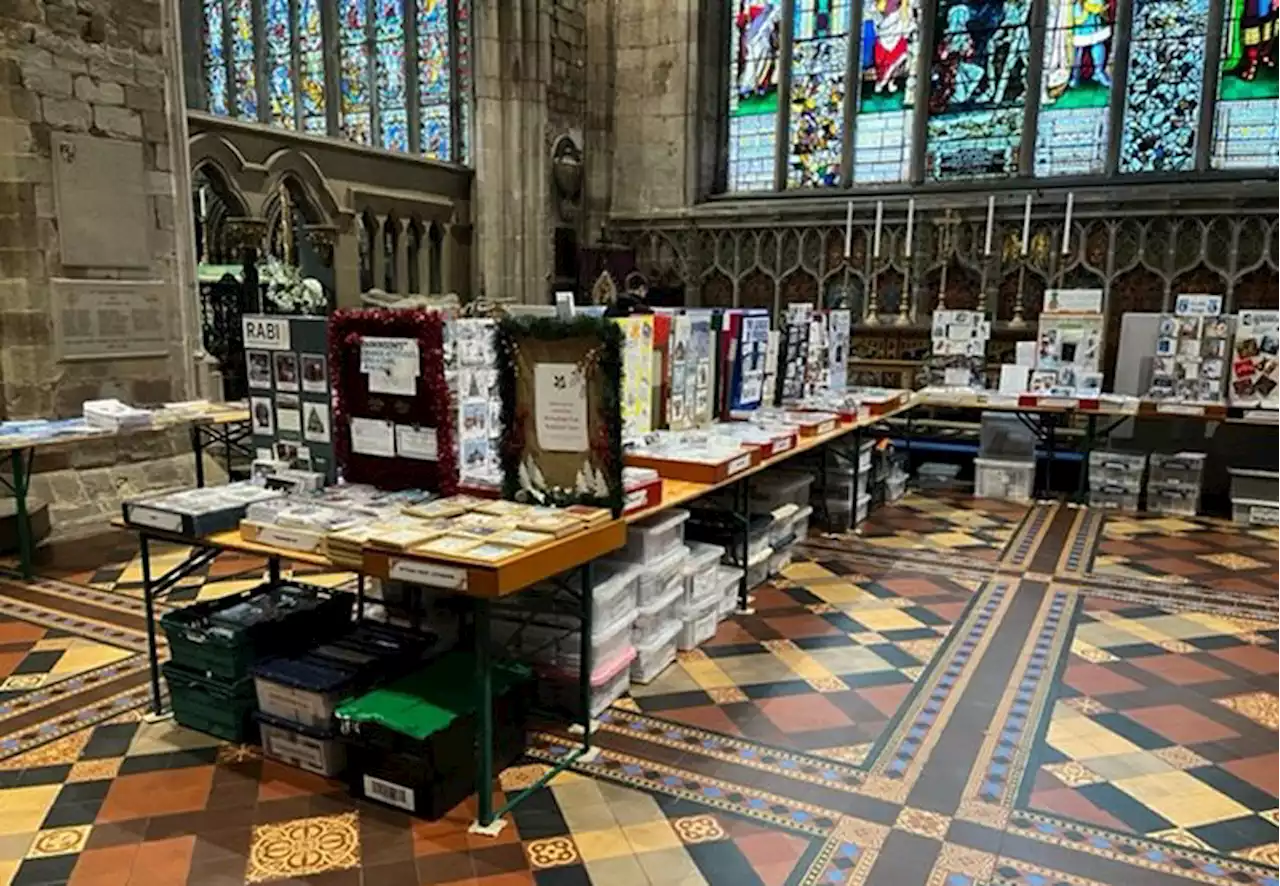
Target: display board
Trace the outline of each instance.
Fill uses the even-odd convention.
[[[683,430],[704,425],[712,420],[714,411],[711,316],[681,314],[672,318],[669,354],[670,379],[667,406],[668,426],[674,430]]]
[[[628,438],[645,434],[653,429],[652,412],[652,383],[654,340],[654,317],[649,315],[618,318],[613,321],[623,333],[622,401],[623,435]]]
[[[453,495],[458,483],[455,413],[445,372],[443,314],[424,310],[337,310],[329,320],[329,360],[334,379],[333,433],[335,452],[346,481],[368,483],[382,489],[416,488]]]
[[[618,516],[623,506],[621,385],[622,365],[622,333],[616,324],[604,319],[580,315],[568,320],[546,318],[504,319],[499,323],[499,360],[503,426],[506,434],[502,451],[504,499],[544,505],[591,504],[609,508]]]
[[[1271,409],[1280,408],[1280,359],[1277,352],[1280,345],[1280,312],[1273,310],[1241,310],[1237,316],[1234,340],[1230,360],[1230,403],[1236,406]]]
[[[934,310],[931,326],[931,355],[926,365],[926,383],[932,386],[979,388],[984,386],[984,366],[987,343],[990,337],[990,323],[983,312],[968,310],[944,310]]]
[[[809,316],[808,330],[805,348],[804,396],[808,397],[826,392],[830,385],[830,354],[828,322],[826,314],[821,311],[814,311]]]
[[[1030,391],[1035,394],[1065,397],[1096,397],[1102,393],[1103,375],[1101,370],[1102,348],[1105,319],[1102,313],[1102,290],[1088,289],[1069,290],[1046,289],[1044,296],[1036,344],[1036,363],[1030,377]]]
[[[289,467],[322,473],[329,483],[336,479],[338,466],[334,447],[330,368],[327,356],[327,322],[325,318],[264,315],[245,315],[242,319],[249,397],[251,439],[258,458],[286,462]]]
[[[828,384],[829,390],[839,393],[845,393],[848,385],[848,363],[851,340],[852,319],[850,310],[845,309],[835,309],[827,312],[829,369]]]
[[[445,351],[447,372],[457,411],[458,470],[460,485],[501,487],[501,468],[499,450],[501,435],[501,406],[497,362],[496,321],[486,318],[468,318],[447,321],[445,325]]]
[[[808,342],[813,305],[809,303],[788,304],[782,331],[781,352],[779,358],[780,389],[779,397],[782,402],[799,400],[804,396],[807,377],[807,361],[809,354]]]
[[[1152,380],[1147,393],[1148,399],[1213,404],[1222,403],[1230,339],[1230,319],[1221,315],[1222,297],[1217,295],[1198,295],[1187,294],[1176,297],[1174,314],[1161,316],[1152,371]]]
[[[728,403],[730,411],[751,410],[759,408],[764,402],[766,387],[767,361],[770,331],[769,316],[765,311],[755,312],[737,312],[730,317],[730,327],[733,337],[733,356],[730,374],[730,392]]]

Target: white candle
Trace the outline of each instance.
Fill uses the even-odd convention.
[[[846,222],[844,244],[844,257],[848,259],[851,255],[852,236],[853,204],[850,199],[847,204]]]
[[[985,236],[984,254],[990,256],[992,249],[993,228],[994,218],[995,198],[993,194],[988,200],[988,207]]]
[[[1025,199],[1023,224],[1021,242],[1021,254],[1024,256],[1028,254],[1031,219],[1032,199],[1032,194],[1027,194]]]
[[[910,258],[912,254],[915,204],[914,198],[910,198],[909,202],[906,234],[905,257]]]
[[[883,215],[883,201],[877,201],[873,242],[873,257],[879,258],[881,246],[881,234]]]
[[[1066,256],[1069,252],[1071,235],[1071,228],[1074,203],[1074,192],[1069,192],[1067,199],[1061,254]]]

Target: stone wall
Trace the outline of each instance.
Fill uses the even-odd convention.
[[[183,137],[166,98],[171,77],[166,11],[159,0],[6,0],[0,3],[0,418],[21,418],[77,415],[85,399],[114,396],[130,402],[155,403],[189,396],[189,358],[185,332],[193,316],[181,299],[183,271],[176,244],[183,237],[178,197],[186,176],[174,173],[173,147]],[[103,526],[125,495],[192,482],[192,459],[185,433],[168,433],[56,449],[36,459],[33,496],[49,502],[57,534]],[[145,235],[146,267],[64,266],[64,232],[70,222],[89,222],[104,232],[121,223],[107,210],[101,218],[61,217],[56,186],[54,144],[63,133],[141,146],[143,168],[141,186],[130,194],[144,219]],[[158,280],[167,317],[169,346],[150,358],[59,360],[51,282],[59,278]]]
[[[167,67],[160,0],[10,0],[0,5],[0,412],[10,418],[77,414],[85,398],[114,395],[133,402],[157,402],[185,396],[183,326],[175,248],[175,188],[171,154],[173,134],[166,108]],[[51,141],[61,131],[142,145],[150,267],[125,270],[107,267],[63,268]],[[168,357],[67,363],[55,359],[50,279],[61,277],[156,279],[165,282],[172,346]],[[92,223],[110,227],[114,220],[108,214]]]

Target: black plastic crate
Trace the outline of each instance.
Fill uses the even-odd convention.
[[[187,670],[171,662],[165,662],[161,668],[168,684],[171,705],[175,719],[182,726],[229,741],[238,742],[255,741],[257,733],[253,718],[257,706],[251,679],[228,682],[208,678],[199,673]]]
[[[330,639],[351,623],[352,596],[344,592],[287,583],[274,586],[268,585],[165,613],[160,621],[169,643],[171,659],[185,669],[228,680],[238,680],[247,676],[250,666],[261,657],[293,654],[311,644]]]

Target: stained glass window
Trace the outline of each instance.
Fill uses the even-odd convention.
[[[450,32],[447,0],[418,0],[418,50],[421,133],[420,138],[420,150],[429,157],[446,161],[451,160],[450,118],[451,86],[450,57]]]
[[[455,63],[457,68],[458,122],[457,140],[459,149],[458,153],[459,161],[468,165],[471,161],[471,113],[473,97],[473,69],[471,53],[472,40],[470,8],[471,0],[455,0],[454,5],[457,39]]]
[[[404,0],[375,0],[377,13],[375,25],[375,38],[377,97],[381,143],[384,148],[401,151],[408,150],[408,126],[406,97]]]
[[[1204,67],[1209,0],[1134,0],[1130,55],[1119,160],[1119,170],[1128,173],[1155,171],[1184,171],[1193,169]]]
[[[935,45],[933,49],[927,130],[926,177],[936,180],[1007,176],[1016,174],[1025,99],[1030,30],[1028,23],[1029,0],[944,0],[938,5]]]
[[[325,71],[323,47],[323,33],[320,6],[320,0],[298,0],[299,93],[301,102],[302,123],[305,131],[316,134],[325,134],[327,130],[325,99]]]
[[[848,0],[795,0],[794,10],[790,113],[790,150],[788,184],[794,187],[839,185],[841,180],[845,86],[850,12]]]
[[[258,104],[252,0],[230,0],[228,9],[231,27],[231,49],[236,101],[235,114],[242,119],[258,120]]]
[[[225,32],[223,0],[205,0],[204,7],[203,41],[204,51],[204,71],[207,109],[211,114],[228,115],[228,86],[226,60],[224,51],[225,41]]]
[[[917,73],[919,18],[922,0],[864,0],[859,66],[854,152],[853,179],[859,182],[891,182],[904,180],[909,176],[912,120]]]
[[[1278,131],[1277,30],[1276,11],[1270,0],[1228,0],[1223,35],[1223,53],[1215,118],[1212,166],[1221,169],[1275,167],[1280,164],[1280,135]]]
[[[777,142],[778,64],[781,32],[782,0],[735,0],[730,56],[731,60],[729,97],[728,170],[728,186],[731,191],[772,189],[774,181],[775,150]]]
[[[348,139],[364,144],[372,144],[372,111],[368,46],[368,0],[339,0],[340,46],[341,130]]]
[[[291,129],[296,127],[294,84],[292,65],[293,30],[289,0],[267,0],[264,10],[266,65],[270,114],[270,122],[282,127]]]
[[[1034,172],[1037,176],[1104,173],[1106,163],[1116,0],[1048,0],[1041,96],[1036,141]]]

